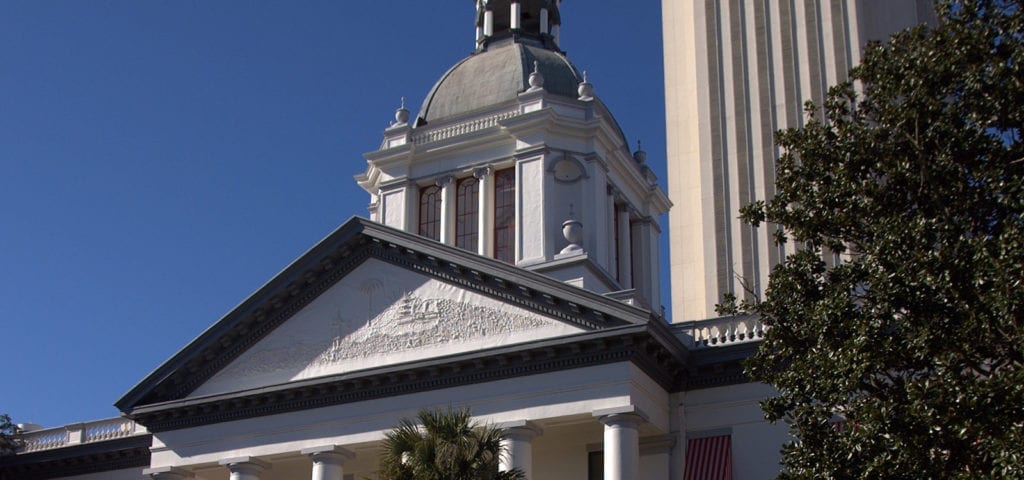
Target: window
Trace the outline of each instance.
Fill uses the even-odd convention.
[[[621,246],[620,242],[619,225],[620,218],[619,213],[619,205],[613,203],[613,220],[612,229],[614,233],[614,264],[616,275],[616,280],[621,284],[624,279],[624,273],[621,268],[620,257]]]
[[[588,453],[588,480],[604,480],[604,458],[603,451],[594,451]]]
[[[442,192],[441,188],[435,185],[431,185],[422,189],[420,193],[419,210],[419,235],[435,240],[440,240],[441,218],[441,206]]]
[[[515,213],[516,181],[514,168],[496,171],[494,177],[495,198],[494,213],[494,255],[496,259],[509,263],[515,263],[515,230],[516,224]]]
[[[476,252],[478,248],[479,202],[479,180],[473,176],[458,180],[456,188],[456,246],[465,250]]]

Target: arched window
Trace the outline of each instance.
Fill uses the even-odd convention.
[[[494,180],[495,185],[494,226],[494,255],[496,259],[509,263],[515,263],[515,234],[516,220],[515,216],[516,184],[515,172],[514,168],[495,171]]]
[[[435,185],[431,185],[420,190],[419,209],[419,235],[435,240],[440,240],[441,224],[441,206],[442,192],[441,188]]]
[[[479,200],[479,182],[477,178],[471,176],[458,181],[456,187],[456,247],[474,252],[478,251]]]

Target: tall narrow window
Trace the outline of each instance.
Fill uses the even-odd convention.
[[[496,259],[509,263],[515,263],[515,233],[516,221],[515,216],[516,184],[514,167],[497,171],[494,175],[495,193],[494,198],[495,202],[494,219],[494,255]]]
[[[419,210],[419,235],[435,240],[440,240],[441,217],[441,209],[442,189],[435,185],[431,185],[422,189],[420,193]]]
[[[478,248],[479,202],[479,180],[474,177],[468,177],[458,181],[456,189],[456,246],[463,249],[476,252]]]

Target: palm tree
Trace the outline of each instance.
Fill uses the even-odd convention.
[[[501,444],[502,430],[493,426],[480,425],[472,421],[469,410],[421,410],[417,416],[418,422],[403,418],[392,431],[386,434],[380,465],[380,480],[520,480],[525,478],[522,472],[517,470],[498,472],[499,458],[503,454]]]

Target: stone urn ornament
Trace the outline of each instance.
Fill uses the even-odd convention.
[[[570,244],[561,250],[560,254],[580,253],[583,251],[582,244],[582,223],[575,219],[570,219],[562,223],[562,232],[564,237]]]

